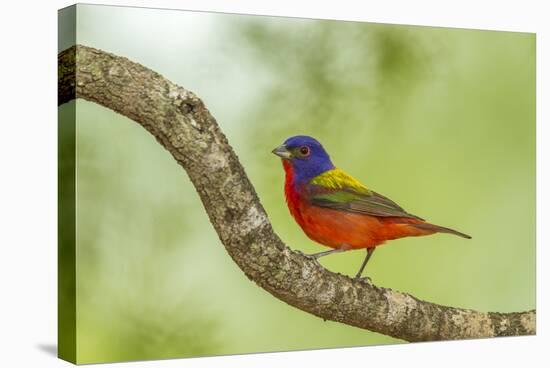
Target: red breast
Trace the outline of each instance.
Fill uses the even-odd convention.
[[[285,173],[285,196],[287,204],[292,215],[301,227],[303,224],[303,220],[299,208],[300,199],[300,195],[296,189],[294,183],[294,170],[290,162],[286,160],[282,160]]]

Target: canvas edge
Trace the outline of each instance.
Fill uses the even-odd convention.
[[[58,253],[58,332],[57,341],[59,358],[75,364],[77,363],[76,325],[76,191],[76,104],[74,100],[62,106],[65,111],[58,108]],[[74,5],[58,10],[58,52],[76,44],[77,6]]]

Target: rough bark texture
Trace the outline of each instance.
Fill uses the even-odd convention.
[[[215,120],[201,100],[191,92],[170,82],[157,73],[127,59],[96,49],[78,45],[59,53],[58,57],[59,105],[75,98],[82,98],[97,103],[132,119],[147,129],[187,172],[201,198],[209,217],[229,255],[250,279],[276,297],[297,308],[325,319],[336,321],[409,341],[423,341],[535,334],[536,311],[512,313],[487,313],[444,306],[420,300],[408,294],[377,286],[328,271],[315,262],[288,248],[274,232],[259,200],[237,157]]]

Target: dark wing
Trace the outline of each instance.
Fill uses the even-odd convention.
[[[422,220],[424,219],[406,212],[404,209],[388,198],[373,191],[358,190],[351,187],[342,186],[342,188],[336,189],[313,185],[309,185],[309,200],[311,204],[315,206],[334,209],[349,212],[380,217],[402,217]]]

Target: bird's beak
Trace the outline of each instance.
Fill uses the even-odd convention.
[[[291,153],[284,144],[283,144],[272,150],[272,153],[282,158],[283,159],[289,159],[292,157]]]

